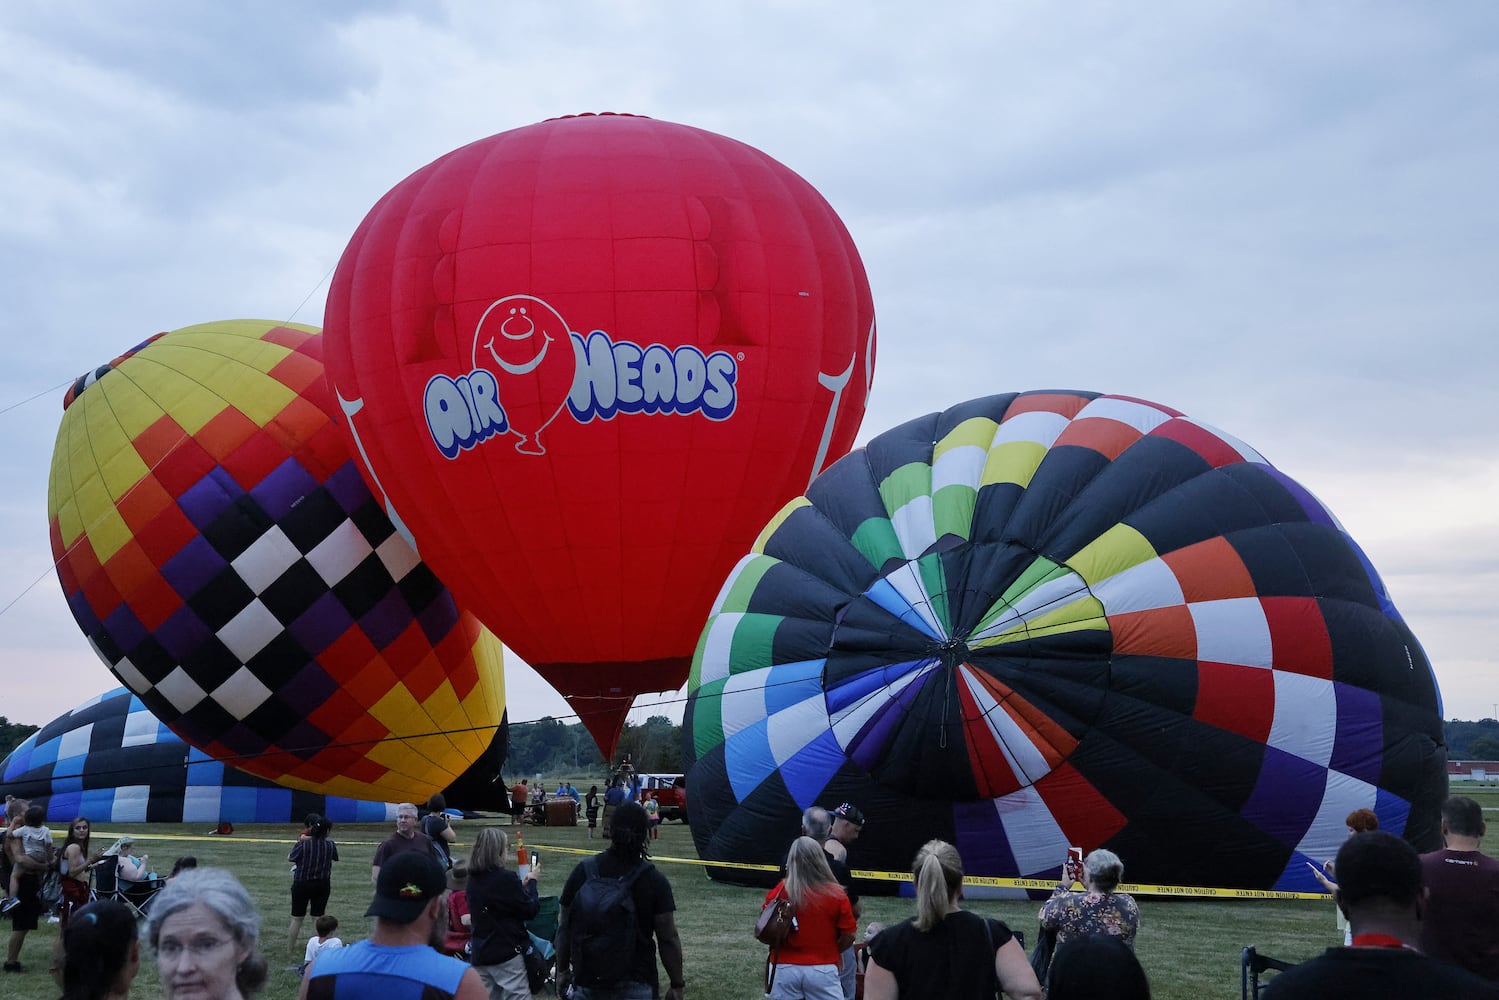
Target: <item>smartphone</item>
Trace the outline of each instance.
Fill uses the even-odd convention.
[[[1073,882],[1081,881],[1083,869],[1082,864],[1083,853],[1080,847],[1073,846],[1068,849],[1067,858],[1064,867],[1064,877]]]

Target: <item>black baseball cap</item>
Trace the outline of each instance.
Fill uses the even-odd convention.
[[[834,818],[841,818],[855,826],[862,827],[865,823],[864,815],[859,808],[849,803],[845,802],[836,807],[831,814]]]
[[[401,924],[410,924],[418,918],[429,901],[443,894],[447,888],[447,877],[443,867],[431,853],[426,851],[407,851],[390,859],[381,867],[377,878],[375,895],[365,915],[377,917]]]

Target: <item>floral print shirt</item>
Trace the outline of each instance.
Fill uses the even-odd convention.
[[[1093,934],[1107,934],[1121,937],[1126,944],[1133,947],[1139,920],[1138,906],[1131,896],[1121,893],[1074,892],[1058,888],[1040,910],[1040,924],[1045,929],[1057,929],[1057,945],[1071,937]]]

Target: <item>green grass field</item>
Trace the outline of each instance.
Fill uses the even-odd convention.
[[[1137,949],[1159,1000],[1239,996],[1239,957],[1245,944],[1278,958],[1301,960],[1341,942],[1330,901],[1239,901],[1144,897],[1139,898],[1142,917]],[[707,879],[703,865],[688,862],[696,856],[688,827],[668,822],[652,850],[675,890],[690,996],[728,1000],[757,998],[765,950],[753,941],[751,931],[762,894],[759,890],[726,885]],[[290,952],[285,941],[289,916],[289,866],[284,859],[298,830],[294,825],[242,826],[230,837],[205,837],[206,827],[159,826],[97,829],[96,842],[107,843],[115,833],[130,832],[159,871],[184,853],[233,870],[252,893],[262,918],[262,949],[273,971],[263,997],[272,1000],[295,998],[299,979],[285,967],[300,961],[306,937]],[[328,910],[341,920],[340,934],[347,943],[367,935],[369,922],[362,915],[370,899],[369,866],[375,846],[394,826],[349,824],[333,830],[343,860],[335,867],[334,890]],[[588,841],[584,825],[573,828],[523,828],[527,845],[542,851],[542,893],[556,894],[576,860],[606,842]],[[27,972],[0,977],[0,999],[45,1000],[59,994],[46,972],[57,928],[46,924],[28,937],[22,957]],[[1003,920],[1033,941],[1039,903],[1024,901],[973,901],[968,908]],[[912,914],[911,901],[892,897],[865,897],[862,925],[874,920],[890,924]],[[132,992],[138,999],[161,996],[154,965],[147,963]],[[1487,809],[1499,814],[1499,789],[1453,789],[1480,799]],[[458,822],[460,850],[471,843],[473,830],[488,820]]]

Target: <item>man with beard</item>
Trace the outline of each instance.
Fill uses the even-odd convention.
[[[365,916],[375,917],[371,936],[350,946],[321,952],[308,969],[299,993],[299,1000],[487,1000],[488,993],[478,975],[466,962],[437,953],[447,924],[447,876],[434,854],[410,852],[395,856],[379,869],[374,898]]]

